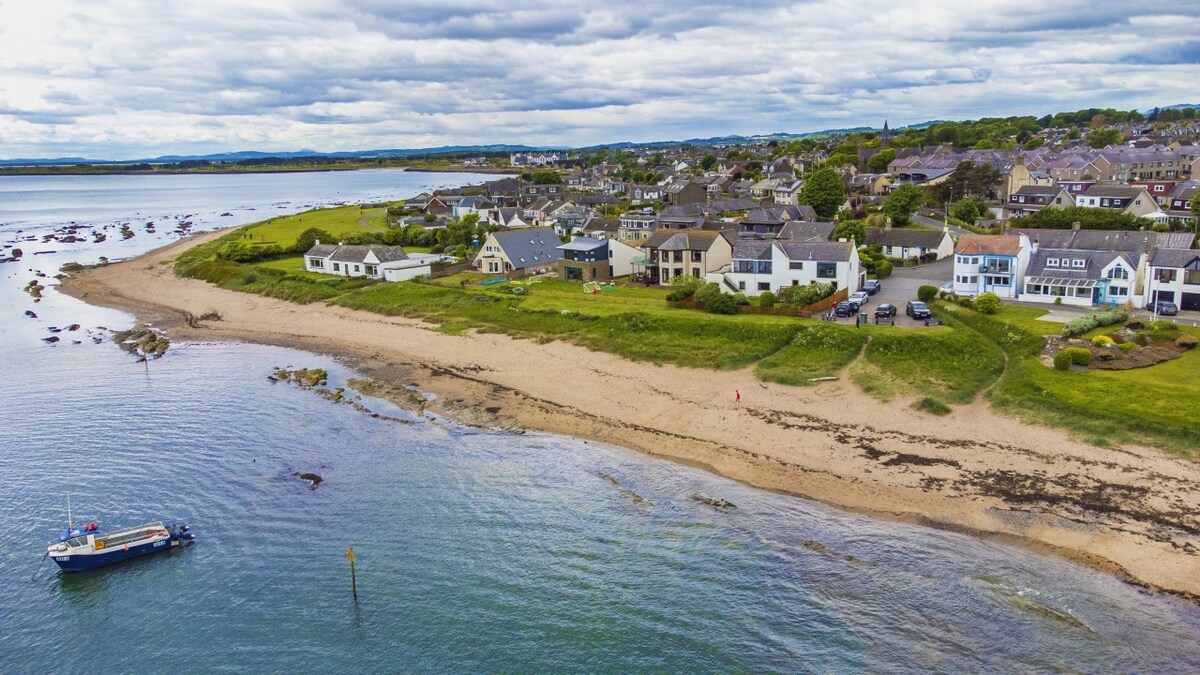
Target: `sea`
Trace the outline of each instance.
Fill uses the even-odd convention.
[[[0,673],[369,672],[780,672],[821,673],[1200,672],[1200,607],[1050,556],[950,532],[864,517],[616,447],[565,436],[480,430],[364,398],[359,409],[268,378],[275,367],[325,367],[335,388],[356,374],[324,355],[245,343],[176,343],[161,359],[142,363],[112,344],[111,331],[131,327],[134,318],[57,294],[54,276],[64,263],[123,259],[169,242],[181,221],[200,231],[331,204],[382,201],[487,178],[463,174],[357,171],[286,174],[0,177],[0,244],[23,249],[21,260],[0,266]],[[74,520],[114,528],[155,520],[189,523],[198,537],[190,547],[88,573],[64,574],[42,556],[67,519],[68,497]],[[72,222],[108,238],[66,244],[45,237]],[[39,303],[22,289],[35,278],[48,286]],[[315,472],[325,479],[315,489],[295,472]],[[354,548],[356,600],[346,552]],[[734,507],[712,507],[704,497],[729,501]]]

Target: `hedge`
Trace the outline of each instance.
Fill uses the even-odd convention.
[[[1128,315],[1125,311],[1112,310],[1092,313],[1066,323],[1062,331],[1062,335],[1068,337],[1078,337],[1098,327],[1111,325],[1123,322],[1128,320]]]

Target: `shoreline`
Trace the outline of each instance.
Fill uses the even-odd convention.
[[[303,305],[217,288],[201,281],[175,277],[171,264],[159,264],[228,230],[220,230],[179,240],[134,259],[89,270],[63,281],[60,291],[90,303],[128,311],[179,339],[242,341],[293,347],[336,357],[366,377],[397,385],[413,385],[438,395],[429,408],[452,419],[485,410],[488,421],[604,442],[698,467],[755,487],[795,495],[867,515],[953,530],[1062,557],[1145,587],[1200,602],[1200,520],[1192,512],[1200,500],[1200,464],[1142,447],[1098,448],[1075,441],[1061,430],[1031,426],[993,412],[981,400],[938,419],[912,411],[903,400],[880,404],[845,379],[802,388],[757,382],[751,368],[722,372],[636,362],[562,342],[538,343],[495,334],[446,335],[423,322],[322,305]],[[221,321],[194,321],[212,309],[221,314]],[[742,391],[742,404],[733,402],[734,389]]]
[[[515,175],[521,173],[517,167],[481,167],[473,168],[463,167],[433,168],[402,166],[358,166],[354,167],[320,167],[284,169],[257,168],[253,170],[186,170],[118,171],[63,171],[41,170],[35,167],[22,171],[0,168],[0,177],[35,176],[143,176],[166,175],[225,175],[248,174],[284,174],[359,171],[397,171],[435,173],[468,173],[506,175]]]

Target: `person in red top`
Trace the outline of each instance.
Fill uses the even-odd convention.
[[[741,398],[740,391],[741,390],[735,390],[735,403],[740,403]]]

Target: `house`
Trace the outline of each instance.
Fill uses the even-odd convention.
[[[809,204],[799,206],[780,206],[755,209],[737,223],[737,230],[740,236],[751,236],[760,238],[772,236],[779,236],[786,224],[795,221],[813,221],[816,217],[816,213]]]
[[[426,254],[416,254],[410,257],[400,246],[367,245],[321,244],[318,239],[304,257],[305,271],[352,277],[366,277],[391,281],[401,281],[430,274],[432,263],[438,260],[441,256]]]
[[[690,180],[675,181],[666,187],[665,194],[667,201],[674,205],[680,205],[701,202],[705,202],[708,194],[706,188]]]
[[[628,196],[631,201],[636,202],[661,201],[664,196],[664,190],[661,186],[651,185],[633,185],[628,190]]]
[[[906,259],[915,258],[919,260],[940,260],[953,255],[955,244],[947,228],[934,230],[893,229],[889,227],[867,229],[866,245],[880,247],[883,254],[888,257]]]
[[[958,295],[976,296],[989,291],[1003,298],[1016,299],[1021,291],[1021,284],[1031,251],[1029,239],[1024,234],[982,235],[968,233],[961,236],[955,247],[953,290]]]
[[[635,272],[639,267],[651,282],[667,285],[674,276],[689,275],[703,279],[709,273],[717,271],[730,264],[733,245],[731,236],[725,232],[695,229],[681,230],[664,230],[656,232],[647,239],[642,248],[646,256],[635,261]]]
[[[530,227],[533,223],[526,221],[523,217],[523,209],[512,207],[501,207],[489,211],[487,217],[487,223],[511,229]]]
[[[1110,183],[1096,183],[1084,193],[1076,196],[1076,205],[1082,207],[1105,208],[1136,216],[1146,216],[1157,211],[1157,204],[1144,187]]]
[[[786,286],[808,285],[815,283],[831,283],[836,290],[845,289],[858,290],[862,287],[865,276],[860,267],[860,259],[853,243],[847,241],[831,242],[809,242],[743,239],[738,241],[731,252],[731,267],[706,275],[706,280],[719,283],[723,291],[731,293],[740,292],[755,296],[767,290],[775,292]]]
[[[523,202],[526,203],[532,202],[542,197],[550,199],[560,199],[565,193],[565,187],[560,184],[522,184],[520,188],[520,195]]]
[[[517,274],[532,275],[553,271],[562,254],[558,247],[562,242],[550,227],[540,227],[496,232],[490,233],[472,263],[482,273],[512,275]]]
[[[1011,194],[1005,207],[1005,214],[1012,218],[1017,218],[1034,213],[1044,208],[1061,208],[1075,205],[1075,199],[1067,190],[1060,186],[1027,185],[1019,188]]]
[[[1134,231],[1088,230],[1077,229],[1063,230],[1026,229],[1012,231],[1030,240],[1031,258],[1022,285],[1020,299],[1024,301],[1088,306],[1100,304],[1118,305],[1130,300],[1136,302],[1144,295],[1146,271],[1150,256],[1159,245],[1190,247],[1194,237],[1189,233],[1162,233]]]
[[[1200,311],[1200,251],[1188,248],[1158,248],[1153,253],[1149,261],[1146,285],[1141,302],[1142,307],[1159,300],[1174,302],[1182,310]]]
[[[793,205],[797,205],[798,201],[798,196],[803,185],[803,181],[794,180],[790,181],[783,181],[773,189],[772,193],[775,204]]]
[[[474,213],[479,214],[481,220],[486,220],[488,212],[496,207],[495,203],[483,196],[467,196],[452,206],[452,217],[457,218],[461,218],[469,214]]]
[[[1200,183],[1193,182],[1180,184],[1168,195],[1166,213],[1172,221],[1188,221],[1195,218],[1191,210],[1192,202],[1200,191]]]
[[[633,262],[642,255],[641,251],[618,240],[603,238],[577,237],[568,242],[559,246],[562,256],[557,262],[557,270],[561,279],[568,281],[602,281],[630,275],[633,271]]]
[[[583,229],[583,235],[589,237],[611,239],[620,239],[619,221],[594,217],[587,222]]]
[[[633,242],[639,242],[649,239],[653,232],[658,229],[657,216],[653,213],[626,213],[619,217],[619,238],[624,241]]]
[[[555,231],[560,237],[582,232],[584,226],[592,216],[592,212],[587,208],[568,203],[562,205],[549,214]]]

